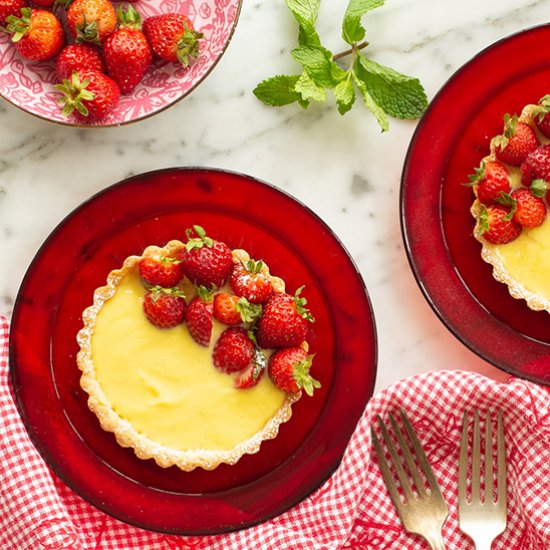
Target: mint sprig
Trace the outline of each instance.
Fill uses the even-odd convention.
[[[368,12],[383,5],[385,0],[349,0],[342,22],[342,38],[351,48],[335,55],[322,45],[316,29],[320,0],[284,0],[299,25],[298,47],[291,51],[291,55],[303,67],[300,75],[278,75],[267,79],[258,84],[254,91],[257,98],[268,106],[282,106],[298,102],[305,109],[313,102],[325,102],[328,90],[333,92],[339,112],[343,115],[349,111],[355,103],[357,95],[361,96],[365,105],[374,114],[383,132],[389,129],[388,117],[415,119],[422,115],[428,104],[425,91],[418,79],[400,73],[365,56],[362,50],[369,45],[365,40],[366,31],[361,20]],[[348,67],[344,67],[342,59],[351,57]]]

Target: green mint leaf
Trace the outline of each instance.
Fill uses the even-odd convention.
[[[301,95],[295,90],[295,86],[300,76],[295,76],[279,75],[267,79],[258,84],[253,91],[254,95],[265,104],[272,106],[283,106],[301,100]]]
[[[300,104],[304,107],[307,106],[307,102],[310,100],[321,102],[326,100],[326,93],[323,87],[318,86],[314,80],[309,75],[305,70],[298,80],[295,86],[295,90],[300,93],[302,99]]]
[[[358,73],[359,67],[357,62],[353,68],[352,76],[363,98],[364,103],[369,110],[373,113],[383,133],[384,132],[389,130],[389,125],[388,118],[384,110],[380,107],[369,93],[366,83],[358,77]]]
[[[422,115],[428,105],[426,94],[418,79],[404,75],[390,68],[377,63],[359,54],[357,63],[354,71],[358,79],[364,82],[369,93],[378,105],[389,115],[397,118],[408,119],[415,119]]]
[[[319,10],[320,0],[286,0],[286,4],[299,24],[300,28],[299,37],[299,45],[320,45],[320,39],[316,31],[315,26]]]
[[[361,23],[361,19],[367,12],[383,5],[385,0],[350,0],[344,16],[342,27],[342,36],[345,41],[351,45],[362,40],[365,35],[365,30]]]
[[[319,87],[326,88],[333,88],[337,85],[339,81],[345,78],[346,74],[332,59],[332,53],[328,50],[319,46],[301,46],[291,51],[291,53],[295,60],[302,64],[305,70],[311,78]]]
[[[347,78],[338,83],[334,89],[334,93],[340,114],[343,115],[350,110],[355,100],[355,89],[353,83],[352,72],[350,69],[347,74]]]

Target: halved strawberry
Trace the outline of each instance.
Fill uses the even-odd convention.
[[[314,318],[306,307],[307,300],[300,295],[304,287],[299,287],[294,296],[280,292],[274,293],[265,304],[263,313],[258,322],[257,329],[257,336],[258,344],[263,348],[271,348],[297,346],[306,339],[308,331],[308,322],[314,322]]]
[[[230,280],[230,284],[233,291],[236,295],[244,297],[251,303],[256,304],[262,304],[266,302],[272,293],[273,289],[270,277],[263,270],[264,265],[262,260],[256,261],[251,259],[246,262],[239,262],[234,265]]]
[[[279,350],[274,353],[269,360],[268,371],[270,377],[275,385],[287,393],[297,393],[303,388],[308,395],[313,395],[314,390],[321,387],[320,383],[311,376],[309,372],[312,364],[313,355],[308,355],[302,348],[296,347],[291,347]]]
[[[184,250],[180,253],[181,267],[184,273],[193,283],[207,287],[215,286],[220,287],[225,283],[233,267],[232,253],[228,246],[224,243],[214,240],[207,236],[205,231],[201,226],[195,225],[192,230],[188,228],[187,233],[188,241]]]
[[[511,116],[507,113],[504,117],[504,130],[503,134],[494,138],[495,152],[497,159],[513,166],[519,166],[531,152],[535,150],[539,145],[538,139],[532,128],[528,125],[519,121],[517,115]]]
[[[185,320],[186,310],[186,303],[183,297],[183,293],[177,289],[165,289],[158,287],[154,287],[145,294],[143,301],[143,309],[146,316],[151,323],[160,328],[171,328],[176,326]]]
[[[246,330],[241,327],[230,327],[221,334],[213,350],[213,361],[215,366],[222,371],[229,373],[240,371],[252,365],[255,351],[255,347],[254,342],[250,339]]]
[[[146,285],[158,286],[167,288],[177,286],[183,277],[178,261],[173,258],[163,257],[145,257],[139,261],[139,273],[142,280]]]
[[[199,289],[199,295],[194,298],[188,305],[186,317],[187,325],[189,331],[193,339],[201,345],[208,346],[211,339],[213,324],[213,304],[208,289],[201,287]]]

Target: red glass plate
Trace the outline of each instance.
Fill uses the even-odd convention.
[[[488,154],[490,138],[502,132],[504,113],[520,112],[524,105],[537,102],[544,95],[550,92],[550,25],[543,25],[511,36],[494,44],[479,54],[455,73],[434,99],[419,125],[409,148],[403,172],[401,190],[401,217],[403,236],[411,265],[419,285],[433,309],[452,333],[474,352],[505,371],[543,384],[550,384],[550,315],[546,312],[536,312],[529,309],[524,301],[514,299],[509,295],[507,287],[493,279],[491,266],[482,260],[480,254],[481,245],[473,237],[474,220],[469,211],[473,198],[472,190],[463,185],[483,157]]]
[[[176,168],[139,175],[112,186],[81,205],[57,227],[38,252],[25,277],[16,302],[10,336],[11,373],[19,409],[32,440],[50,467],[81,497],[112,516],[139,527],[174,534],[213,534],[248,527],[282,513],[315,490],[336,468],[358,420],[372,392],[376,373],[376,333],[370,302],[361,277],[345,249],[325,223],[301,203],[272,186],[243,175],[214,170]],[[152,461],[138,460],[132,450],[121,448],[110,433],[104,432],[86,404],[86,394],[80,389],[75,357],[78,350],[75,337],[81,326],[81,313],[92,301],[93,289],[104,284],[108,271],[120,266],[127,256],[140,253],[150,244],[162,245],[174,238],[184,238],[186,228],[196,223],[204,226],[212,237],[225,241],[231,248],[243,248],[269,265],[272,273],[284,278],[290,291],[305,283],[304,294],[316,318],[311,345],[315,355],[314,373],[323,386],[311,399],[305,397],[293,406],[293,418],[282,426],[277,439],[263,443],[258,454],[245,456],[234,466],[222,465],[210,473],[200,469],[186,474],[175,467],[163,470]]]

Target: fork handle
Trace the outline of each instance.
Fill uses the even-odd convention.
[[[430,546],[432,550],[445,550],[445,545],[442,537],[440,533],[434,533],[429,536],[425,537]]]

